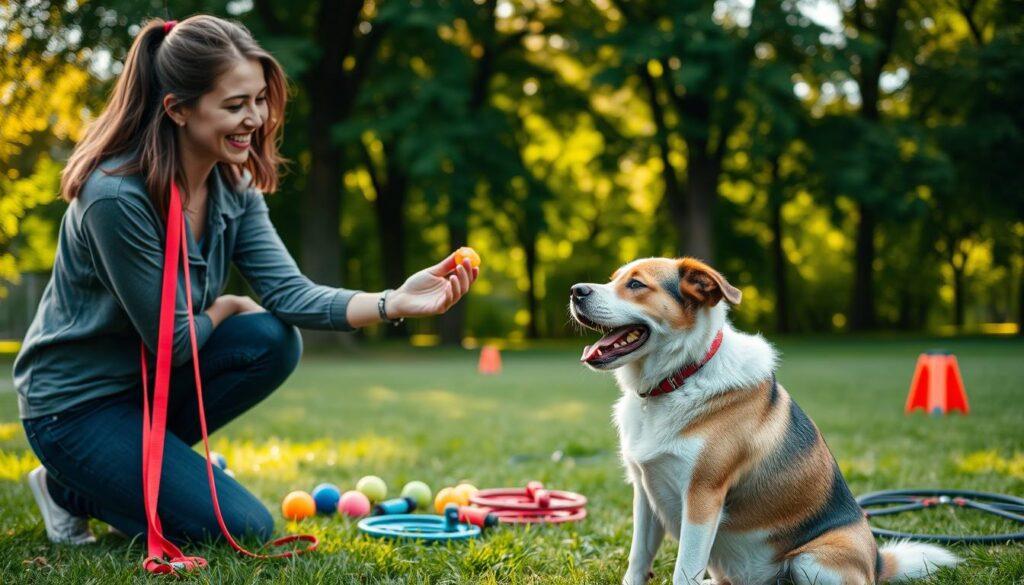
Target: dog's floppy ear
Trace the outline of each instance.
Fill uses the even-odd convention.
[[[742,292],[733,286],[718,272],[702,262],[689,258],[684,258],[679,261],[680,292],[684,297],[692,299],[699,303],[709,306],[716,306],[723,298],[733,305],[737,305],[741,302]]]

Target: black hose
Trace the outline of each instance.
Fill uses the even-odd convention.
[[[965,490],[912,489],[914,490],[887,490],[875,492],[860,496],[857,500],[868,518],[893,514],[945,505],[974,509],[995,515],[1005,519],[1024,524],[1024,499],[1007,495]],[[992,535],[950,535],[916,534],[871,527],[872,533],[878,537],[948,544],[976,544],[983,543],[988,544],[1024,541],[1024,531]],[[868,509],[874,506],[888,506],[876,509]]]

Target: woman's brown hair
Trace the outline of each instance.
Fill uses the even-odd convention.
[[[161,213],[166,213],[171,179],[175,180],[184,192],[186,183],[177,150],[175,125],[161,104],[165,95],[173,93],[179,105],[193,107],[202,95],[212,90],[218,77],[239,59],[256,59],[262,66],[267,85],[268,119],[252,139],[250,154],[245,164],[229,169],[236,178],[247,171],[252,175],[252,186],[266,192],[274,192],[278,183],[278,165],[283,161],[278,151],[286,99],[286,82],[283,70],[274,58],[257,44],[247,29],[237,23],[206,15],[196,15],[171,26],[159,18],[147,22],[133,42],[111,96],[101,115],[91,124],[71,155],[62,175],[61,196],[69,202],[78,195],[92,172],[107,158],[128,153],[132,160],[111,173],[143,174],[152,202]]]

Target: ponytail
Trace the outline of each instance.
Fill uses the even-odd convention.
[[[152,120],[164,118],[161,103],[160,86],[156,71],[156,53],[164,37],[164,21],[156,18],[145,25],[133,42],[109,100],[101,115],[89,125],[84,136],[72,153],[62,173],[61,196],[68,202],[77,197],[89,176],[104,159],[137,150]],[[149,184],[151,194],[156,191]]]

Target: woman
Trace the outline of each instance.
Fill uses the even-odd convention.
[[[209,430],[219,429],[276,390],[297,366],[302,342],[295,327],[344,331],[378,322],[443,313],[466,293],[478,274],[467,261],[457,267],[453,256],[414,275],[394,292],[367,293],[316,285],[302,275],[271,225],[261,191],[273,192],[277,185],[278,149],[286,98],[285,74],[272,56],[260,48],[242,26],[210,16],[195,16],[179,23],[150,21],[135,39],[108,105],[72,154],[62,177],[62,196],[70,202],[62,222],[53,273],[13,369],[26,436],[42,464],[28,477],[51,541],[78,544],[94,541],[85,520],[97,517],[129,536],[146,532],[141,475],[141,385],[139,337],[152,357],[156,349],[164,234],[170,184],[173,179],[182,193],[197,338]],[[220,535],[209,496],[204,459],[189,447],[200,440],[183,276],[179,274],[167,443],[159,509],[165,534],[174,541]],[[274,520],[260,501],[232,478],[215,469],[219,500],[231,534],[269,538]],[[247,297],[220,295],[232,262],[259,296],[261,305]]]

